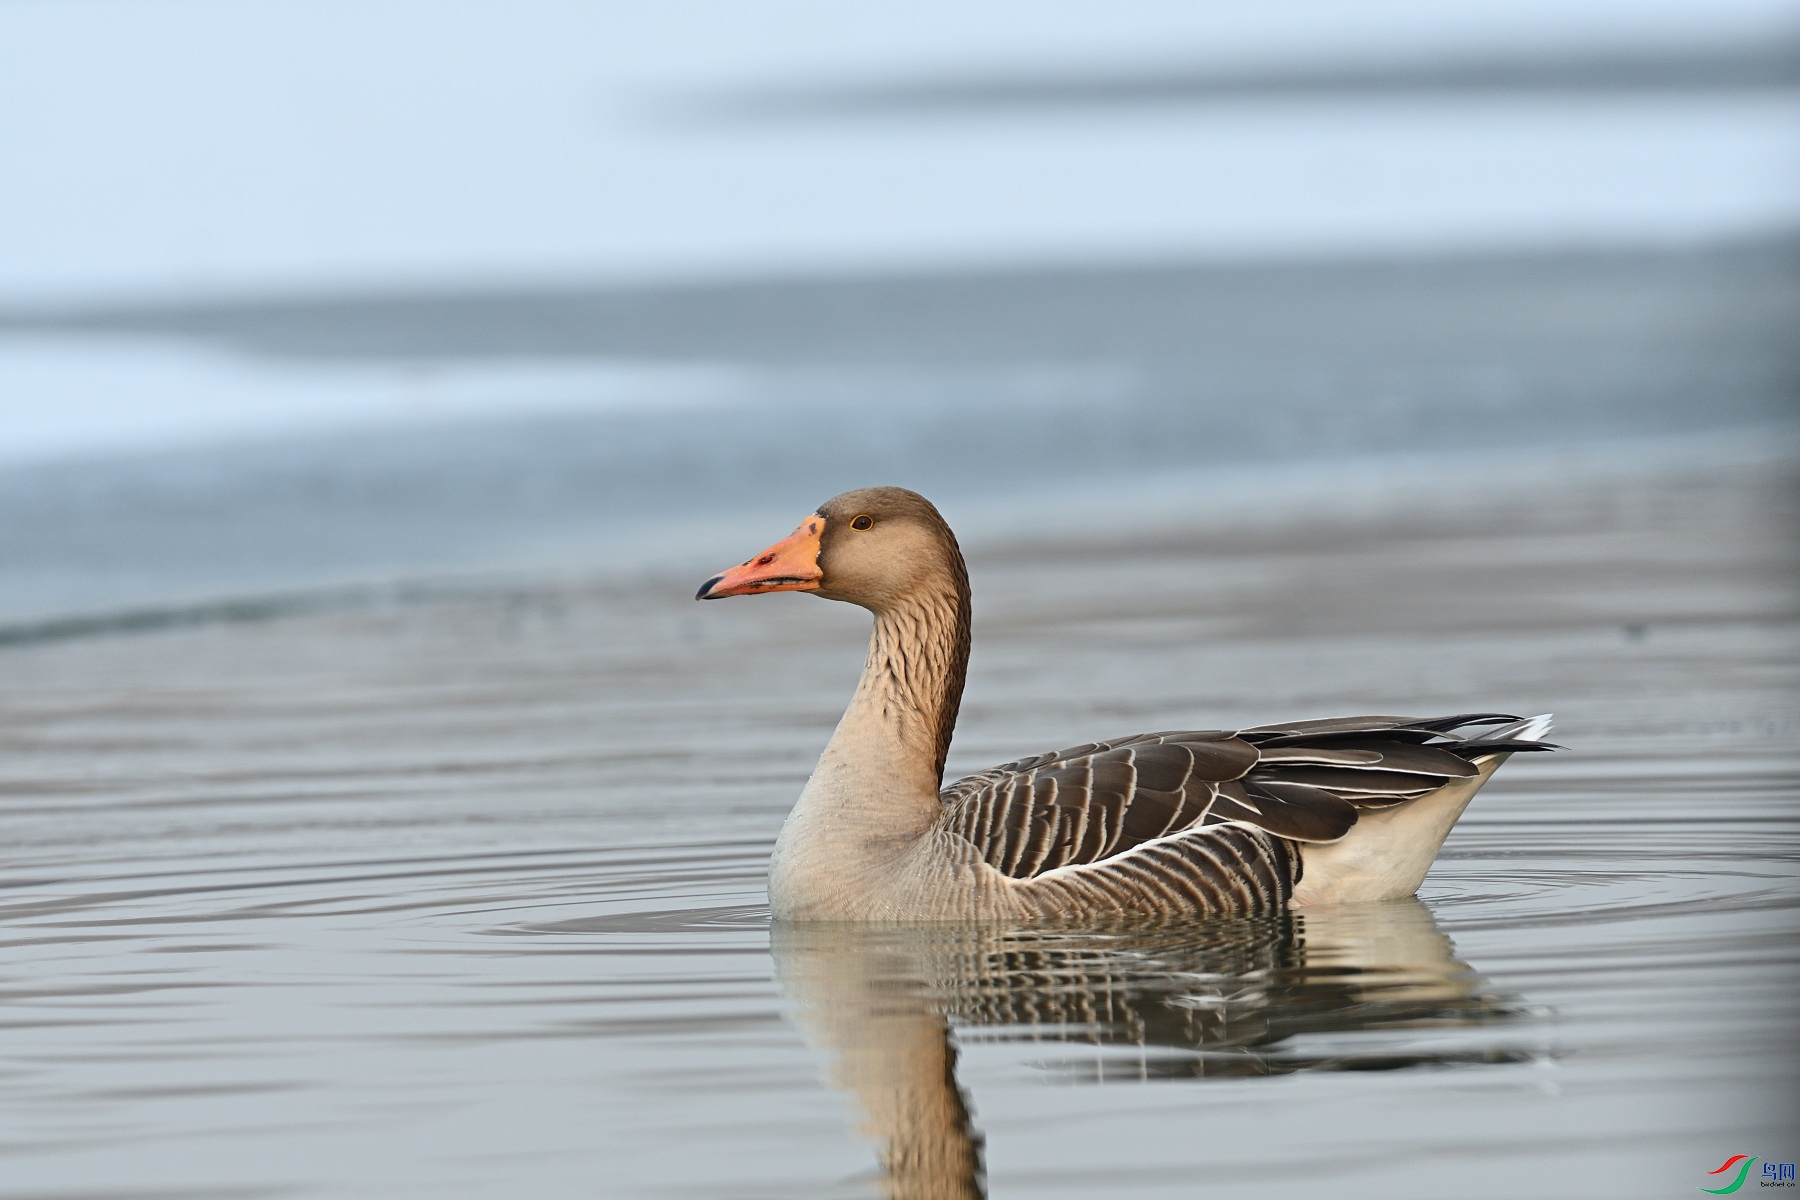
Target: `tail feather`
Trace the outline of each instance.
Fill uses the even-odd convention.
[[[1292,902],[1297,905],[1336,904],[1400,898],[1415,893],[1448,833],[1477,791],[1511,752],[1556,749],[1541,739],[1552,729],[1551,714],[1532,717],[1460,721],[1460,726],[1488,724],[1495,725],[1461,742],[1434,742],[1430,745],[1458,754],[1479,770],[1474,777],[1454,778],[1429,793],[1379,808],[1359,808],[1357,822],[1342,839],[1329,844],[1301,844],[1302,873]],[[1441,732],[1454,738],[1452,725]]]
[[[1481,740],[1493,742],[1502,741],[1542,741],[1551,731],[1554,721],[1553,714],[1543,714],[1521,720],[1481,734]]]
[[[1454,746],[1452,751],[1472,762],[1479,762],[1498,754],[1532,751],[1554,751],[1563,747],[1541,740],[1550,730],[1553,723],[1553,714],[1542,714],[1534,717],[1522,719],[1493,730],[1487,731]]]

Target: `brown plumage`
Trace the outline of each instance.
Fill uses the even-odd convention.
[[[809,919],[1094,918],[1138,914],[1243,912],[1306,903],[1388,898],[1412,894],[1461,809],[1507,754],[1541,749],[1548,720],[1482,712],[1434,718],[1371,716],[1297,722],[1232,731],[1181,731],[1136,735],[1017,760],[942,786],[942,772],[959,707],[970,645],[970,589],[962,555],[947,524],[928,500],[904,489],[871,487],[829,500],[788,539],[701,586],[699,599],[793,589],[862,605],[876,617],[868,657],[856,694],[781,836],[771,868],[771,901],[778,916]]]

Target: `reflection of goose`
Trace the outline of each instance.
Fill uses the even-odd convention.
[[[954,1029],[962,1037],[1106,1047],[1049,1067],[1071,1079],[1240,1077],[1294,1072],[1518,1060],[1520,1054],[1494,1049],[1395,1047],[1393,1037],[1346,1034],[1483,1025],[1503,1019],[1513,1010],[1486,993],[1416,898],[1393,903],[1168,925],[1134,933],[1006,928],[991,925],[869,926],[826,923],[776,924],[771,943],[781,981],[810,1040],[833,1055],[832,1082],[856,1097],[866,1116],[865,1131],[879,1143],[887,1193],[896,1200],[980,1196],[981,1140],[955,1075]]]
[[[1543,749],[1549,719],[1475,713],[1443,718],[1365,717],[1299,722],[1237,731],[1146,734],[1027,758],[939,788],[967,669],[971,593],[955,538],[932,504],[904,488],[873,488],[845,493],[826,503],[785,541],[702,585],[698,598],[804,590],[871,609],[876,621],[861,684],[778,840],[769,878],[774,915],[792,919],[1022,919],[1231,913],[1307,904],[1389,899],[1414,894],[1449,830],[1475,793],[1511,751]]]

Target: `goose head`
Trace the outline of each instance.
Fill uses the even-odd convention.
[[[899,487],[873,487],[846,492],[831,499],[800,523],[791,535],[744,562],[705,581],[695,598],[705,600],[782,591],[808,591],[823,598],[853,603],[880,614],[916,597],[933,593],[966,594],[966,572],[953,534],[936,508],[920,494]]]

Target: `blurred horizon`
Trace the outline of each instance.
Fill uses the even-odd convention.
[[[10,0],[0,13],[0,440],[0,615],[49,614],[430,571],[581,560],[648,513],[747,510],[882,477],[966,502],[1024,491],[1102,496],[1183,472],[1293,469],[1695,438],[1787,436],[1800,375],[1800,8],[1791,3],[1365,4],[931,4],[887,11],[826,5],[344,4]]]

